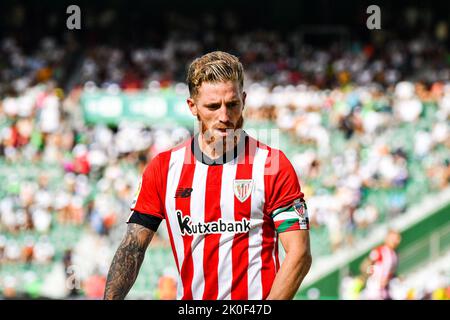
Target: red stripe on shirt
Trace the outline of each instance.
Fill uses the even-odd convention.
[[[264,218],[263,227],[263,239],[261,255],[262,263],[261,277],[262,285],[262,292],[263,290],[262,298],[265,300],[270,292],[275,276],[276,272],[276,267],[274,261],[274,255],[273,257],[275,242],[275,233],[274,229],[273,220],[265,213]]]
[[[280,270],[279,253],[278,236],[277,237],[276,235],[274,244],[275,248],[275,259],[276,267],[275,271],[278,272],[279,268]],[[275,278],[275,275],[274,276]]]
[[[218,291],[218,274],[219,250],[220,234],[208,234],[205,235],[203,263],[205,283],[203,297],[204,300],[210,300],[217,299]],[[221,217],[220,199],[221,191],[222,177],[223,165],[217,166],[209,166],[208,171],[206,184],[207,186],[205,194],[205,222],[218,221]]]

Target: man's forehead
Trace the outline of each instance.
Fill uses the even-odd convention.
[[[207,102],[219,101],[223,99],[228,100],[238,100],[241,96],[241,92],[239,84],[237,82],[227,81],[225,82],[203,82],[199,88],[197,98]]]

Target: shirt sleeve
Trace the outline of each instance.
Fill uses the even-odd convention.
[[[130,207],[131,211],[136,211],[142,214],[147,214],[155,216],[161,219],[164,219],[164,207],[161,195],[162,184],[162,180],[159,162],[161,157],[157,156],[146,166],[133,201]]]
[[[266,210],[273,220],[275,228],[278,233],[297,230],[309,230],[309,221],[306,203],[304,199],[304,195],[301,190],[297,175],[292,165],[282,151],[277,150],[273,156],[278,157],[278,168],[272,176],[270,174],[268,184],[269,190]]]

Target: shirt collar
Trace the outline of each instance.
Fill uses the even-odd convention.
[[[207,155],[201,151],[198,140],[199,132],[192,138],[191,145],[191,150],[197,160],[207,165],[222,165],[236,158],[243,151],[248,139],[248,136],[244,130],[242,130],[238,143],[233,149],[228,151],[218,158],[216,159],[212,159]]]

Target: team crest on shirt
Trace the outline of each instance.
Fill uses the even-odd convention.
[[[295,211],[300,217],[304,217],[307,211],[306,203],[300,199],[296,199],[294,202],[293,207]]]
[[[293,204],[293,207],[295,211],[299,216],[300,217],[299,221],[300,225],[300,229],[309,229],[309,220],[306,203],[303,199],[296,199]]]
[[[240,202],[244,202],[248,199],[252,192],[253,188],[253,180],[251,179],[236,179],[235,178],[233,187],[234,189],[234,193],[236,197]]]

